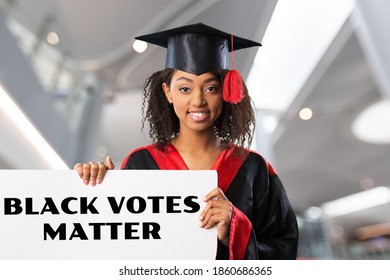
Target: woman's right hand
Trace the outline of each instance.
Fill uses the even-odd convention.
[[[106,163],[105,165],[102,161],[97,163],[93,161],[84,164],[80,163],[77,163],[74,167],[74,171],[75,169],[78,173],[78,174],[83,181],[84,184],[87,185],[96,186],[94,185],[99,184],[103,181],[106,171],[107,170],[112,170],[114,169],[114,165],[109,155],[106,158]]]

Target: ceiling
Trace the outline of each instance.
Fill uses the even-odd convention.
[[[274,149],[275,159],[287,185],[295,186],[289,190],[294,200],[302,209],[357,192],[362,190],[360,183],[362,179],[370,178],[380,185],[389,185],[390,178],[386,171],[385,165],[390,166],[390,145],[372,145],[358,140],[352,133],[351,126],[356,116],[371,103],[379,100],[381,96],[377,89],[369,67],[365,60],[359,43],[355,33],[350,33],[347,38],[343,38],[344,44],[335,55],[333,49],[338,39],[329,49],[300,92],[295,101],[285,113],[275,137]],[[298,110],[306,107],[311,108],[314,113],[313,118],[307,121],[301,120],[298,116]],[[300,195],[305,192],[305,196]]]
[[[63,54],[65,59],[83,71],[93,71],[104,83],[103,96],[105,101],[98,125],[101,129],[101,144],[107,147],[117,166],[125,155],[135,148],[148,143],[147,131],[140,134],[142,110],[141,89],[143,82],[151,73],[164,67],[165,54],[163,49],[151,46],[142,54],[135,53],[130,47],[134,36],[191,23],[202,22],[247,38],[261,42],[277,1],[273,0],[150,0],[136,1],[125,0],[105,1],[85,0],[81,1],[69,0],[16,0],[9,14],[35,34],[44,34],[49,27],[60,35],[61,41],[57,47]],[[390,145],[372,145],[359,140],[351,133],[351,125],[357,115],[365,108],[382,98],[351,20],[347,20],[287,110],[282,114],[279,125],[271,138],[273,150],[273,163],[284,184],[294,207],[297,211],[303,211],[312,206],[318,206],[327,201],[362,191],[361,183],[363,179],[373,180],[375,186],[390,186]],[[238,51],[235,57],[235,64],[245,78],[258,49]],[[314,117],[305,122],[298,118],[298,111],[305,106],[313,109]],[[354,219],[356,227],[368,222],[361,217]],[[0,163],[7,167],[7,161],[0,154]],[[390,221],[389,215],[381,215],[379,220]]]
[[[93,135],[94,138],[101,137],[100,145],[108,147],[109,152],[117,166],[127,153],[133,149],[148,142],[148,132],[141,133],[141,118],[142,86],[146,78],[154,72],[164,68],[165,64],[165,49],[150,45],[145,53],[140,54],[131,49],[135,36],[171,28],[182,25],[201,22],[253,40],[261,42],[275,7],[277,0],[160,0],[132,0],[99,1],[87,0],[83,1],[67,0],[14,0],[9,3],[8,15],[20,24],[45,41],[48,31],[55,31],[60,36],[60,43],[54,47],[63,55],[62,62],[69,67],[86,72],[91,72],[98,77],[100,90],[105,103],[100,113],[94,116],[95,124],[101,132],[101,136]],[[235,51],[235,67],[239,70],[244,78],[248,75],[252,62],[259,48]],[[82,156],[76,160],[96,158],[96,153]]]
[[[66,60],[70,60],[83,70],[88,71],[97,71],[102,78],[109,84],[109,90],[114,92],[127,91],[131,89],[139,89],[146,77],[165,66],[165,50],[159,47],[151,46],[145,54],[137,54],[131,47],[135,36],[151,33],[160,30],[172,28],[181,25],[201,22],[237,34],[256,40],[261,40],[276,4],[277,0],[250,0],[246,1],[224,0],[147,0],[143,1],[131,0],[98,1],[90,0],[77,1],[73,0],[59,0],[55,1],[45,0],[14,0],[9,14],[16,20],[35,34],[45,37],[48,31],[53,31],[60,35],[60,42],[56,47],[64,55]],[[258,49],[237,53],[236,65],[240,67],[245,75],[249,72],[250,62]]]

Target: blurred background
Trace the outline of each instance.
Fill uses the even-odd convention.
[[[135,36],[193,23],[201,22],[234,34],[261,42],[264,47],[235,51],[235,65],[244,77],[255,105],[257,121],[253,149],[264,155],[274,166],[284,184],[298,217],[300,232],[299,259],[390,259],[390,38],[388,28],[390,24],[390,0],[126,0],[0,0],[0,169],[66,169],[78,162],[103,161],[107,154],[111,155],[117,167],[130,151],[149,142],[147,127],[141,132],[142,102],[142,87],[145,79],[165,66],[165,49],[135,42]]]

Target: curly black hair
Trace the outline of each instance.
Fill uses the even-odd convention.
[[[143,113],[142,130],[145,126],[145,122],[149,122],[149,136],[159,147],[163,147],[169,143],[172,138],[178,135],[180,128],[179,120],[174,111],[173,105],[169,103],[162,88],[162,84],[165,83],[170,86],[171,79],[176,70],[170,69],[167,69],[153,73],[146,81],[143,88],[143,100],[142,111]],[[221,114],[215,123],[214,127],[215,135],[220,138],[222,144],[233,144],[243,148],[249,148],[253,139],[253,133],[255,125],[255,117],[250,97],[245,83],[243,83],[244,91],[244,97],[242,101],[237,104],[233,104],[226,102],[223,103],[223,108]],[[213,73],[217,79],[219,79],[222,85],[223,81],[228,71],[226,70],[221,70]]]

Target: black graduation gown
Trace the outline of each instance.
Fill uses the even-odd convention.
[[[222,151],[211,169],[217,170],[219,187],[223,190],[227,198],[232,202],[233,206],[230,228],[230,241],[228,249],[219,242],[216,259],[295,259],[297,254],[298,232],[296,218],[282,184],[272,166],[261,156],[250,150],[247,157],[237,155],[237,147],[232,146]],[[135,150],[126,157],[121,165],[121,169],[141,169],[184,170],[188,169],[182,157],[173,145],[168,145],[164,151],[158,150],[155,145],[149,145]]]

